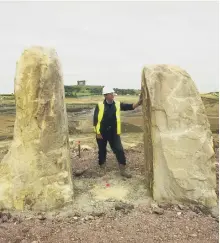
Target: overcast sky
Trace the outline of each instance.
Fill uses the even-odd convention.
[[[56,48],[62,64],[64,76],[64,85],[76,84],[77,80],[86,79],[88,84],[106,85],[121,88],[140,88],[141,73],[142,67],[146,64],[174,64],[179,65],[187,71],[195,82],[200,92],[218,91],[218,2],[155,2],[150,2],[13,2],[0,2],[0,76],[1,86],[0,93],[10,93],[14,91],[13,83],[16,63],[24,48],[34,45],[50,46]]]

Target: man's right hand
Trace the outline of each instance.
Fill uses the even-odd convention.
[[[96,135],[97,139],[103,139],[103,138],[101,134],[98,134]]]

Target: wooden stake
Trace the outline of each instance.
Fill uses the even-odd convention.
[[[81,148],[80,141],[78,141],[78,155],[80,159],[81,157]]]

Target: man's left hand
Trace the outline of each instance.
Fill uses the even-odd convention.
[[[138,103],[139,106],[142,105],[143,101],[143,97],[141,92]]]
[[[143,101],[143,99],[142,92],[139,98],[139,104],[142,105]]]
[[[133,108],[135,109],[139,106],[142,105],[143,100],[142,95],[143,94],[141,94],[137,103],[135,104],[133,104]]]

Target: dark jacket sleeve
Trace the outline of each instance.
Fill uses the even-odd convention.
[[[96,126],[98,122],[98,113],[99,109],[97,104],[94,111],[93,122],[93,126]]]
[[[120,107],[122,111],[125,111],[134,110],[133,105],[133,104],[120,103]]]

